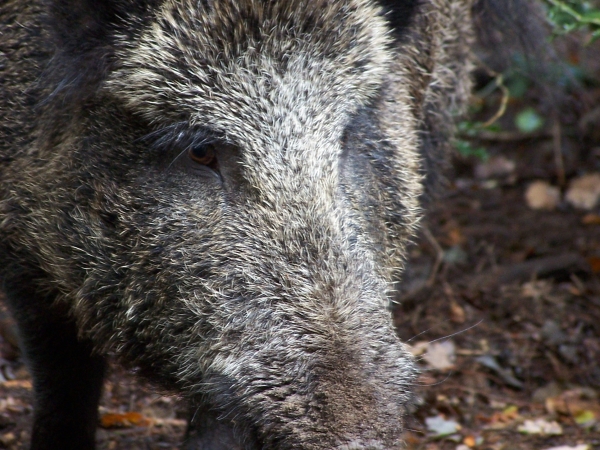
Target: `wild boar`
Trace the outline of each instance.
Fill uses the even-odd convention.
[[[435,185],[445,158],[452,127],[451,114],[460,111],[470,90],[471,0],[30,0],[4,0],[0,5],[0,281],[19,328],[36,393],[31,449],[92,449],[106,356],[115,357],[155,383],[188,399],[194,414],[186,449],[400,449],[402,424],[417,372],[411,356],[395,334],[389,312],[390,288],[402,271],[407,245],[418,226],[424,184]]]

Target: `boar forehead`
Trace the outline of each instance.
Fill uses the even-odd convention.
[[[282,130],[287,136],[311,134],[313,139],[338,140],[349,116],[375,96],[384,78],[388,61],[388,31],[380,10],[364,0],[341,2],[295,0],[280,2],[265,2],[256,0],[199,2],[188,0],[183,2],[167,1],[157,13],[155,20],[143,30],[135,43],[126,43],[118,56],[117,68],[108,80],[107,86],[132,109],[154,123],[166,123],[184,120],[210,127],[242,145],[262,147],[281,138]]]

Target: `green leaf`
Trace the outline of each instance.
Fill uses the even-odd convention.
[[[483,161],[489,160],[489,154],[484,147],[474,147],[470,142],[463,140],[458,139],[454,141],[455,147],[459,153],[464,157],[469,157],[473,156]]]
[[[530,86],[530,82],[525,76],[521,75],[515,75],[509,79],[506,83],[508,89],[512,98],[519,99],[523,98]]]
[[[582,15],[583,18],[591,21],[600,20],[600,11],[594,10],[590,11],[589,11],[583,14]]]
[[[584,427],[592,426],[596,422],[596,418],[594,412],[590,410],[583,410],[576,415],[574,419],[577,424]]]
[[[529,133],[534,132],[542,128],[544,124],[544,119],[532,108],[528,108],[518,113],[515,119],[515,124],[520,131],[525,133]]]

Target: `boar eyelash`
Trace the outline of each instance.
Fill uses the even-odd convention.
[[[192,147],[206,145],[214,142],[218,139],[208,135],[207,130],[197,129],[190,129],[188,122],[180,122],[153,131],[142,137],[137,141],[147,142],[152,149],[157,150],[169,150],[175,148],[180,148],[181,150],[170,162],[165,171],[169,172],[174,164]]]

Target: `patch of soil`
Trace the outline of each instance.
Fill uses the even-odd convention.
[[[526,182],[504,185],[487,180],[461,189],[456,188],[434,208],[427,226],[431,233],[421,238],[413,250],[407,274],[412,279],[399,295],[400,303],[395,310],[395,321],[401,338],[418,348],[429,342],[450,341],[454,344],[453,365],[438,370],[424,361],[420,384],[421,401],[408,425],[408,449],[453,449],[460,448],[505,449],[546,449],[561,445],[587,444],[589,449],[600,448],[600,366],[600,280],[597,262],[600,255],[600,225],[589,223],[590,212],[577,212],[564,204],[554,211],[533,211],[525,203]],[[529,420],[556,422],[563,431],[560,435],[518,432]],[[436,436],[436,430],[426,428],[427,420],[438,416],[458,425],[456,431],[445,437]],[[570,398],[572,408],[552,408],[566,396]],[[576,423],[586,410],[594,419],[586,425]],[[437,273],[431,271],[441,259]]]

